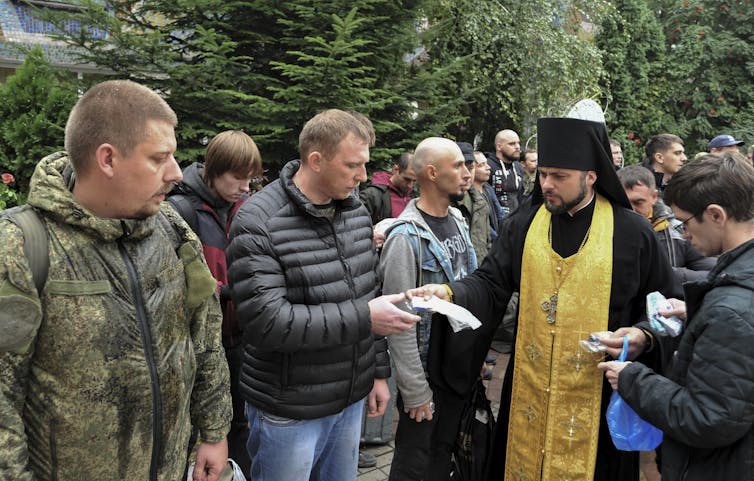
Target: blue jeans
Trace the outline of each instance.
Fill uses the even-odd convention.
[[[358,401],[336,414],[316,419],[304,420],[291,419],[269,414],[247,403],[246,410],[250,431],[247,447],[251,460],[251,478],[255,481],[356,481],[362,413],[364,402]]]

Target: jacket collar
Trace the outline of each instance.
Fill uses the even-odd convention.
[[[231,203],[215,195],[204,181],[204,165],[198,161],[186,167],[183,171],[183,181],[179,183],[175,186],[174,192],[189,195],[196,195],[206,204],[214,209],[222,209],[230,207]]]
[[[333,201],[333,211],[326,209],[322,209],[313,204],[294,183],[293,177],[300,167],[301,161],[297,159],[289,162],[281,169],[279,179],[283,189],[295,205],[308,214],[314,217],[328,217],[331,213],[336,212],[355,209],[362,205],[357,193],[356,188],[346,199]]]
[[[72,189],[75,182],[75,177],[68,158],[66,152],[58,152],[44,158],[38,163],[33,175],[28,199],[28,203],[52,219],[62,224],[70,225],[106,242],[114,241],[122,238],[141,239],[150,235],[155,227],[155,215],[145,219],[114,219],[98,217],[79,203],[73,196]]]
[[[754,291],[754,238],[719,256],[717,263],[704,281],[684,283],[684,291],[687,304],[687,318],[691,319],[700,306],[705,294],[716,287],[729,286],[737,286]]]

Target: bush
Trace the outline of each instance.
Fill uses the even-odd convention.
[[[25,61],[4,85],[0,85],[0,169],[12,172],[18,190],[27,191],[30,179],[38,160],[55,151],[63,149],[65,124],[69,113],[77,98],[75,87],[63,79],[63,73],[56,72],[45,58],[41,49],[37,47],[27,53]],[[9,205],[14,203],[7,199]]]

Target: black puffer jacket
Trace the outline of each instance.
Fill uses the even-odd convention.
[[[754,480],[754,349],[754,240],[723,254],[707,280],[686,284],[686,299],[689,322],[666,378],[658,375],[639,363],[629,364],[619,375],[619,392],[640,416],[664,431],[662,466],[662,481],[731,481]]]
[[[375,342],[372,335],[368,303],[378,292],[378,258],[374,247],[371,220],[368,212],[355,194],[327,209],[318,208],[305,197],[291,180],[301,162],[292,160],[282,169],[280,178],[253,196],[238,212],[231,227],[231,243],[228,249],[229,275],[238,318],[244,332],[245,352],[241,378],[241,391],[246,400],[261,410],[280,416],[298,419],[312,419],[334,414],[366,396],[372,388],[374,377],[385,378],[390,375],[385,339]]]

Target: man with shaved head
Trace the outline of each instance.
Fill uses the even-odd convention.
[[[486,152],[487,160],[491,169],[490,183],[493,187],[500,203],[506,215],[517,208],[523,196],[524,190],[524,173],[523,168],[519,161],[521,152],[520,141],[518,134],[514,130],[506,129],[498,132],[495,137],[495,152]]]
[[[383,293],[397,293],[431,282],[442,283],[460,279],[476,269],[477,262],[467,227],[460,212],[450,204],[463,198],[465,187],[472,178],[465,165],[463,153],[454,141],[434,137],[423,140],[416,148],[413,166],[420,189],[420,197],[411,201],[388,232],[381,257],[381,266],[384,273]],[[398,396],[399,417],[390,480],[445,480],[450,474],[451,450],[457,434],[464,397],[457,393],[465,389],[454,384],[449,366],[464,362],[456,356],[463,352],[444,349],[450,341],[450,331],[446,318],[426,312],[420,312],[421,320],[416,326],[402,333],[388,336],[388,344],[395,367]]]

